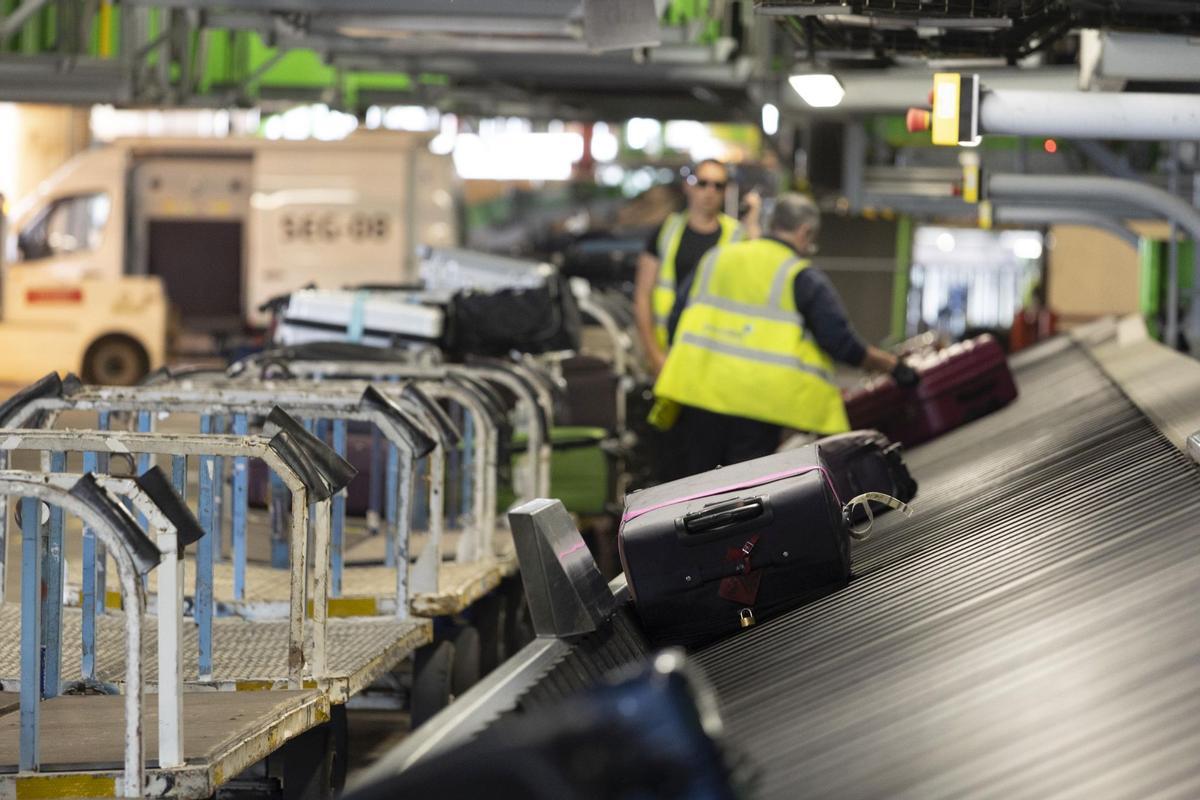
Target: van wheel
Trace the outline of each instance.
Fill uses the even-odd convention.
[[[82,367],[82,374],[85,382],[92,384],[131,386],[141,380],[149,372],[149,358],[142,346],[130,337],[119,335],[110,335],[97,340],[87,349]]]

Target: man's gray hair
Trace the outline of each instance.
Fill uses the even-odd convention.
[[[768,228],[769,232],[781,232],[790,233],[807,224],[815,230],[820,226],[820,211],[814,202],[807,196],[797,193],[784,193],[777,198],[771,213]]]

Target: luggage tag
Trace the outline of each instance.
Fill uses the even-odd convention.
[[[869,536],[874,520],[873,511],[870,504],[876,502],[903,513],[907,517],[911,517],[913,510],[911,506],[896,498],[880,492],[865,492],[852,498],[844,504],[842,512],[851,538],[860,541],[866,540]],[[867,516],[867,520],[863,526],[857,527],[851,522],[854,506],[863,506]]]
[[[745,606],[752,606],[756,601],[763,570],[753,570],[751,566],[751,554],[760,539],[759,534],[753,534],[742,546],[729,549],[724,561],[737,564],[738,574],[721,579],[718,588],[718,595],[724,599]]]

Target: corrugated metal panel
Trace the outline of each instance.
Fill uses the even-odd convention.
[[[855,555],[855,580],[845,589],[697,654],[721,698],[730,739],[763,767],[762,796],[769,798],[1027,796],[1196,796],[1200,791],[1200,613],[1200,519],[1200,478],[1191,462],[1168,442],[1079,349],[1062,341],[1020,360],[1021,399],[1009,408],[912,453],[909,462],[922,484],[916,517],[885,519]]]

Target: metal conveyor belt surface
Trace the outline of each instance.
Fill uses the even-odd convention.
[[[1200,411],[1200,364],[1155,344],[1078,344],[1063,337],[1018,355],[1012,363],[1022,394],[1011,406],[906,455],[921,487],[912,519],[890,515],[852,552],[855,576],[848,587],[693,654],[718,691],[729,741],[761,771],[755,798],[1200,796],[1200,604],[1200,477],[1194,464],[1149,421],[1152,417],[1182,443]],[[594,683],[599,676],[650,651],[627,605],[610,627],[577,639],[539,639],[376,765],[376,778],[467,738],[505,716],[551,703]]]
[[[913,519],[885,518],[854,555],[855,578],[847,588],[698,653],[698,660],[718,690],[730,740],[762,767],[762,798],[897,797],[1197,796],[1200,788],[1200,552],[1200,476],[1189,459],[1170,444],[1082,349],[1062,339],[1018,360],[1021,398],[1009,408],[912,452],[907,460],[922,484]]]

